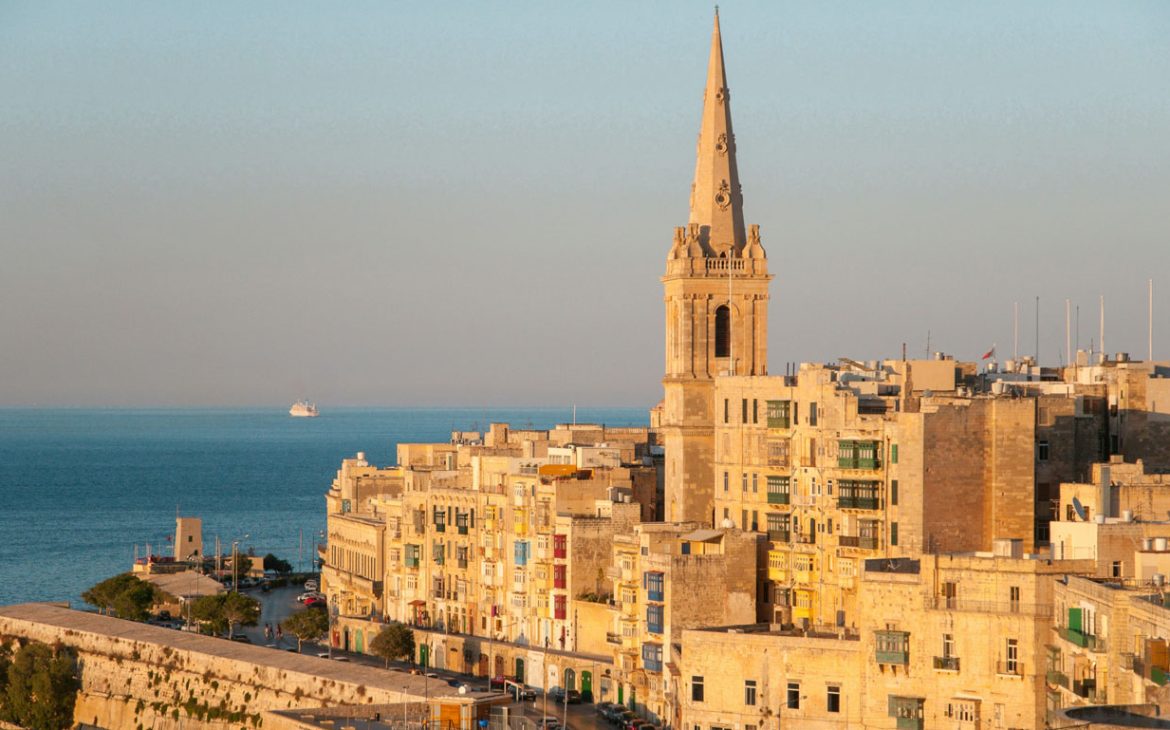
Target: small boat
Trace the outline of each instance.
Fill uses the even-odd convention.
[[[290,416],[295,417],[317,417],[319,414],[317,407],[313,404],[303,400],[300,400],[293,404],[289,411]]]

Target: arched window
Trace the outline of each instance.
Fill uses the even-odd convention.
[[[729,307],[725,305],[717,308],[715,315],[715,357],[728,357],[730,353],[730,314]]]

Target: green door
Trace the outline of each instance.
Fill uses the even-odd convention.
[[[358,630],[356,634],[355,645],[355,651],[360,654],[360,653],[364,653],[364,630]]]
[[[429,652],[429,647],[425,644],[421,644],[419,647],[419,661],[423,668],[428,668]]]
[[[590,671],[583,671],[581,674],[581,692],[583,700],[587,702],[592,702],[592,676]]]
[[[515,681],[521,683],[525,683],[525,667],[524,660],[520,658],[516,658],[515,663]]]
[[[618,684],[617,703],[619,705],[624,705],[624,687],[622,684]]]

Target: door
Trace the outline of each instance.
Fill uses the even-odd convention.
[[[515,663],[515,680],[520,683],[525,683],[525,665],[524,660],[520,658],[516,658]]]
[[[355,642],[355,649],[356,653],[364,653],[364,631],[359,629],[356,633]]]
[[[592,702],[592,675],[590,671],[583,671],[581,674],[581,692],[583,701],[588,702]]]
[[[429,647],[425,644],[421,644],[419,647],[419,661],[423,668],[427,668],[429,665]]]

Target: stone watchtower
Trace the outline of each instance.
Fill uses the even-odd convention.
[[[664,275],[666,338],[663,415],[661,429],[665,451],[666,519],[713,522],[714,458],[714,422],[724,415],[714,405],[714,377],[732,375],[765,375],[766,367],[768,286],[771,279],[757,225],[745,228],[719,22],[716,11],[687,226],[676,228]]]

